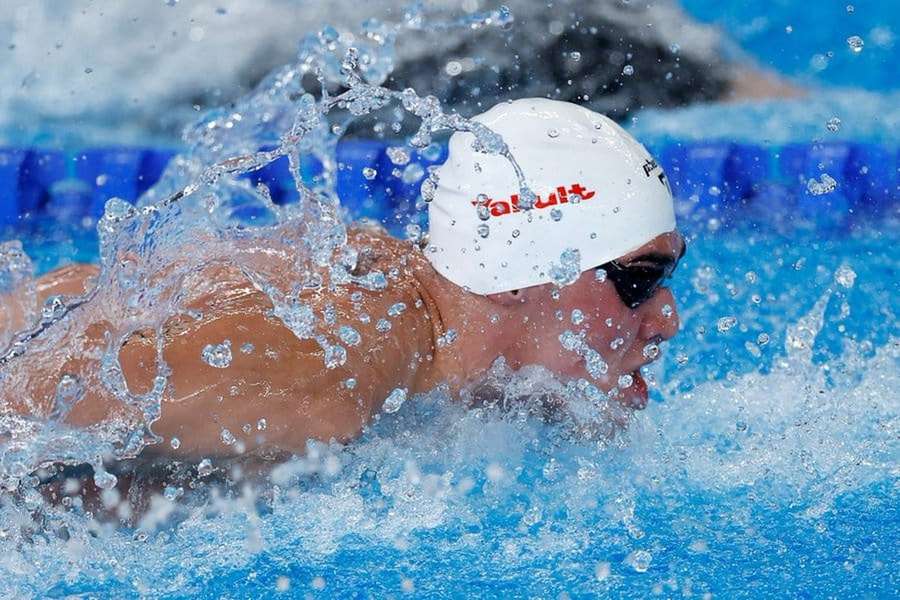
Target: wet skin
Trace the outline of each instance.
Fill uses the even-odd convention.
[[[349,242],[364,253],[358,271],[396,269],[386,291],[371,291],[352,285],[328,289],[327,280],[319,290],[303,292],[300,300],[315,310],[319,330],[332,344],[340,343],[348,350],[345,364],[326,369],[324,351],[314,340],[300,340],[272,313],[272,302],[233,267],[212,266],[200,275],[208,283],[187,299],[187,307],[202,313],[201,319],[175,315],[165,323],[163,357],[171,369],[159,416],[151,429],[165,441],[145,448],[143,455],[188,458],[203,456],[232,456],[261,449],[303,453],[308,439],[349,441],[359,434],[395,388],[406,388],[410,396],[447,382],[453,391],[479,378],[501,354],[514,369],[531,364],[540,364],[561,376],[591,379],[580,356],[562,348],[558,337],[566,330],[585,331],[585,339],[610,365],[606,377],[593,382],[606,392],[615,387],[620,375],[631,374],[636,382],[616,397],[628,408],[642,408],[647,402],[646,388],[636,369],[650,361],[643,354],[644,346],[670,338],[679,330],[674,300],[668,288],[660,288],[651,299],[632,310],[622,302],[610,281],[598,282],[592,269],[554,296],[551,284],[487,296],[470,294],[437,274],[418,250],[379,231],[353,230]],[[56,384],[64,373],[87,373],[97,368],[89,359],[104,347],[105,322],[86,325],[75,349],[55,355],[53,364],[41,364],[24,389],[12,390],[0,383],[0,411],[45,416],[53,412]],[[147,393],[156,372],[155,333],[134,333],[120,349],[120,362],[131,393]],[[84,428],[114,418],[136,419],[135,409],[120,402],[99,383],[94,383],[64,419],[67,423]],[[90,286],[97,267],[80,264],[52,272],[38,281],[39,302],[53,294],[77,295]],[[678,234],[669,232],[619,259],[623,264],[649,253],[679,255],[684,244]],[[227,340],[231,340],[232,360],[227,368],[215,368],[202,360],[203,347]],[[362,337],[358,346],[340,342],[334,333],[339,325],[351,325]],[[16,323],[16,303],[6,299],[0,317]],[[327,305],[334,306],[336,325],[324,326],[320,320]],[[459,335],[453,344],[439,346],[437,340],[451,328]],[[584,322],[573,326],[569,316],[576,307],[584,313]],[[388,309],[401,301],[407,308],[397,316],[388,316]],[[390,331],[377,331],[376,324],[381,318],[391,322]],[[228,445],[222,439],[225,428],[238,440]],[[30,368],[21,359],[12,368]],[[673,310],[667,317],[662,309],[667,303]],[[177,437],[181,444],[175,449],[170,442]]]

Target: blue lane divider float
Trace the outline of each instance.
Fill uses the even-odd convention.
[[[682,210],[726,219],[737,211],[760,214],[780,211],[845,225],[858,216],[879,216],[897,205],[900,159],[897,149],[860,143],[794,144],[778,148],[712,141],[670,144],[652,149],[664,168]],[[0,226],[14,225],[30,217],[45,215],[60,218],[98,217],[111,196],[134,201],[158,180],[176,151],[170,149],[113,147],[68,152],[21,148],[0,148]],[[384,220],[411,213],[427,168],[446,159],[446,145],[410,153],[409,163],[397,164],[387,154],[388,142],[354,139],[338,144],[337,190],[351,216]],[[254,184],[265,183],[276,203],[289,203],[298,197],[284,158],[244,177]],[[807,188],[808,179],[820,179],[825,172],[837,182],[837,189],[825,195],[812,195]],[[307,156],[300,167],[305,179],[312,181],[321,175],[321,164]]]

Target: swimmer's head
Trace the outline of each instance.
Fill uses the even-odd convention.
[[[609,118],[572,103],[536,98],[501,103],[473,119],[501,135],[522,172],[527,190],[522,190],[514,167],[507,157],[476,151],[473,133],[456,133],[450,139],[448,159],[438,171],[438,185],[429,209],[430,226],[427,258],[442,276],[471,293],[487,295],[552,283],[563,284],[573,281],[582,273],[632,252],[660,235],[675,230],[673,199],[663,171],[642,145]],[[533,209],[524,210],[530,199]]]

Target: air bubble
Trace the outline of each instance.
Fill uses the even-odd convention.
[[[632,76],[634,73],[634,68],[631,64],[623,66],[623,71],[622,71],[624,75],[628,76]]]
[[[826,128],[832,133],[837,132],[840,128],[842,123],[841,119],[835,116],[829,119],[826,124]]]
[[[370,180],[374,180],[377,175],[377,170],[373,168],[369,167],[362,168],[362,173],[365,179]]]

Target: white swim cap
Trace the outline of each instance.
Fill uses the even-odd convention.
[[[501,103],[473,119],[501,135],[523,172],[527,186],[538,196],[532,210],[519,209],[520,185],[513,167],[505,157],[478,152],[473,148],[474,134],[459,131],[450,138],[448,159],[438,170],[439,181],[429,208],[430,230],[426,256],[438,272],[454,283],[476,294],[498,293],[556,281],[551,266],[567,262],[580,273],[635,250],[657,236],[675,229],[674,202],[662,170],[642,145],[609,118],[572,103],[536,98]],[[572,249],[579,251],[580,263],[571,265]]]

